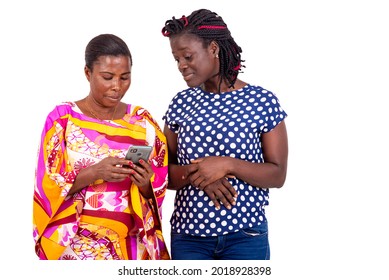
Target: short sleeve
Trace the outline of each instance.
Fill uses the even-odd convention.
[[[287,117],[287,113],[283,109],[280,104],[279,100],[275,94],[269,91],[263,89],[258,96],[260,100],[260,104],[258,110],[262,114],[262,118],[263,122],[260,127],[261,133],[266,133],[271,131],[281,122]]]
[[[165,122],[169,129],[175,133],[178,133],[179,129],[179,120],[182,110],[182,104],[184,103],[183,99],[184,97],[182,93],[183,92],[179,93],[174,97],[170,103],[166,112],[162,118]]]

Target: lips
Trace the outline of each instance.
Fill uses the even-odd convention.
[[[106,98],[110,99],[115,101],[120,100],[121,96],[117,95],[113,95],[115,96],[106,96]]]
[[[192,73],[188,74],[183,74],[183,77],[185,81],[187,81],[191,79],[194,75],[195,74]]]

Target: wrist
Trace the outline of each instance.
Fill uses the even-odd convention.
[[[86,174],[90,185],[91,184],[96,185],[101,184],[104,182],[104,178],[103,180],[101,176],[100,176],[98,171],[96,167],[96,165],[93,165],[83,169],[83,170]]]
[[[153,196],[153,192],[151,183],[149,180],[149,184],[146,186],[140,187],[139,185],[138,187],[140,194],[146,199],[151,199]]]
[[[235,176],[234,171],[235,171],[234,164],[234,160],[236,159],[229,157],[228,156],[226,167],[226,175],[229,176]]]

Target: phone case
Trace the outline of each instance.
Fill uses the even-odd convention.
[[[139,160],[142,159],[146,161],[148,161],[150,154],[151,154],[152,148],[151,146],[145,146],[133,145],[135,146],[131,146],[128,150],[125,158],[128,160],[132,161],[135,164],[139,164]]]

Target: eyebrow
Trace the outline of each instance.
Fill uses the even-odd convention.
[[[99,71],[100,74],[109,74],[114,75],[114,73],[107,71]],[[126,72],[119,75],[122,75],[131,74],[131,71]]]

